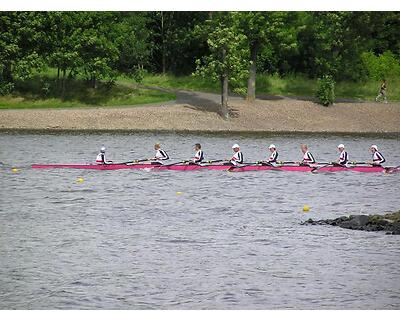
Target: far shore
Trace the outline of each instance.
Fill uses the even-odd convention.
[[[180,91],[181,98],[176,101],[152,105],[125,107],[112,107],[57,109],[12,109],[0,110],[0,130],[81,131],[149,131],[172,132],[192,132],[261,133],[276,132],[289,133],[293,132],[306,133],[400,133],[400,103],[348,102],[341,102],[329,107],[324,107],[312,101],[307,101],[282,97],[264,100],[258,99],[253,103],[248,103],[240,98],[231,98],[229,105],[232,114],[230,120],[224,120],[218,113],[217,95]]]

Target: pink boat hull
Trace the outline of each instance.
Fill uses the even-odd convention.
[[[322,172],[332,172],[347,171],[366,172],[370,173],[377,172],[399,172],[400,169],[392,167],[386,167],[358,166],[353,167],[327,166],[322,166],[315,168],[305,166],[289,165],[275,166],[277,167],[256,165],[245,165],[241,167],[235,167],[227,165],[182,165],[184,164],[166,165],[138,164],[127,165],[129,164],[107,164],[103,165],[99,164],[33,164],[32,169],[75,169],[98,170],[119,170],[126,169],[159,170],[191,171],[204,170],[202,169],[213,170],[227,170],[235,172],[254,171],[269,171],[267,170],[279,171]]]

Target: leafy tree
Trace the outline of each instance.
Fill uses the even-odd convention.
[[[153,52],[152,69],[157,72],[165,73],[170,72],[177,75],[190,73],[195,70],[196,66],[195,61],[199,58],[208,53],[208,48],[206,42],[198,38],[195,32],[195,27],[199,25],[203,25],[210,15],[205,12],[153,12],[149,14],[149,26],[152,31],[152,40]]]
[[[270,63],[273,58],[273,53],[281,48],[290,48],[292,49],[296,47],[295,29],[286,23],[291,16],[291,13],[281,12],[236,12],[238,13],[233,13],[236,19],[238,19],[240,31],[246,36],[250,52],[249,76],[247,83],[247,101],[254,101],[255,97],[256,85],[257,61],[260,52],[270,53],[269,57],[264,56],[264,64],[267,59]]]
[[[221,14],[208,21],[207,26],[200,31],[207,35],[207,43],[211,54],[197,60],[197,69],[196,73],[204,77],[210,77],[215,80],[219,80],[221,84],[221,113],[225,118],[229,118],[228,101],[229,82],[237,85],[241,83],[248,73],[248,67],[249,51],[246,45],[246,36],[238,32],[238,28],[236,16],[229,13]]]
[[[41,22],[41,15],[33,12],[5,12],[0,14],[0,59],[2,63],[2,67],[0,71],[0,82],[12,84],[18,79],[26,79],[32,76],[35,69],[39,69],[44,64],[38,52],[38,43],[41,39],[42,34],[39,29]],[[14,85],[8,85],[10,89]]]

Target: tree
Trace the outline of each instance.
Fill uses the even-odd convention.
[[[295,28],[292,28],[290,24],[286,23],[292,14],[284,12],[239,12],[234,14],[239,21],[240,32],[246,35],[248,46],[249,46],[250,54],[249,75],[247,83],[247,101],[255,101],[256,85],[257,59],[259,54],[262,49],[268,47],[271,52],[273,52],[275,48],[282,47],[296,48]]]
[[[148,14],[149,20],[148,26],[151,30],[152,46],[154,49],[152,52],[152,64],[153,70],[164,74],[170,72],[177,75],[190,73],[194,71],[196,67],[195,60],[208,53],[207,45],[205,41],[199,40],[194,31],[197,25],[203,25],[208,18],[208,14],[204,12],[152,12]]]
[[[0,59],[2,63],[2,67],[0,71],[0,82],[14,84],[15,80],[20,79],[27,79],[33,75],[33,70],[40,68],[43,64],[39,51],[39,43],[43,37],[39,27],[41,24],[42,16],[40,13],[28,12],[6,12],[0,14]]]
[[[219,15],[215,15],[212,20],[207,21],[206,27],[200,26],[198,31],[207,37],[207,43],[210,51],[209,55],[197,60],[197,69],[196,73],[204,77],[210,77],[215,80],[219,80],[221,84],[221,113],[224,118],[229,118],[228,102],[229,82],[232,82],[237,85],[247,76],[249,52],[246,43],[246,36],[238,32],[237,20],[235,16],[229,13],[224,13]]]

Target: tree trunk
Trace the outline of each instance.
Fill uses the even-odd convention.
[[[221,113],[224,118],[227,119],[229,118],[228,101],[228,78],[227,74],[224,74],[221,78]]]
[[[57,80],[59,80],[60,76],[60,68],[57,68]]]
[[[162,45],[162,74],[165,74],[166,72],[166,58],[165,49],[166,51],[165,40],[164,23],[164,14],[165,13],[161,12],[161,27]]]
[[[224,118],[227,119],[229,118],[228,101],[228,74],[227,70],[224,70],[223,74],[221,76],[221,113]],[[225,62],[226,58],[226,50],[224,47],[222,50],[222,61]]]
[[[258,41],[254,43],[253,43],[251,47],[251,57],[250,62],[249,73],[247,89],[247,95],[246,99],[250,102],[254,102],[255,101],[256,91],[256,62],[259,49],[259,43]]]
[[[3,69],[2,76],[3,74],[3,81],[8,82],[13,82],[12,69],[11,63],[8,62],[4,64]]]
[[[64,68],[62,71],[63,75],[62,73],[61,88],[61,98],[64,99],[66,86],[66,71]]]

